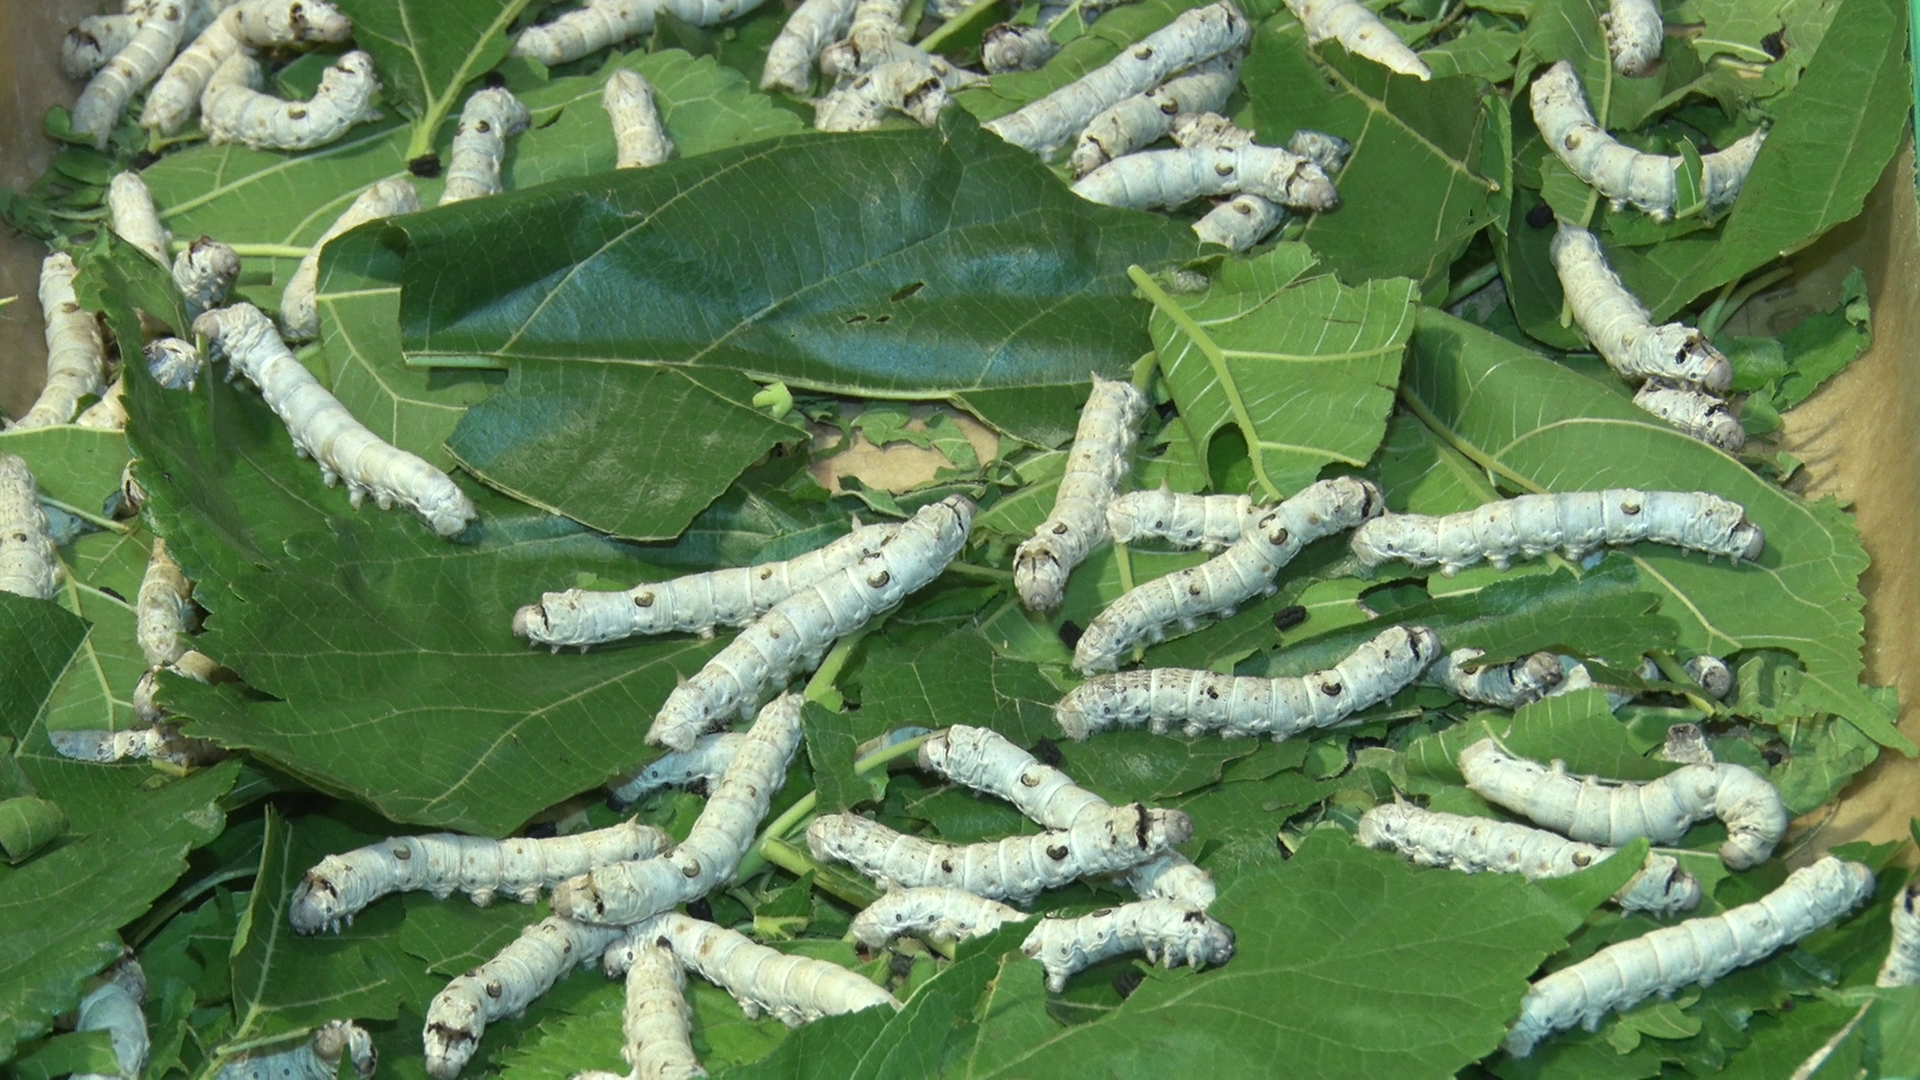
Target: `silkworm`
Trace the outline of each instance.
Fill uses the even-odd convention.
[[[630,1066],[632,1080],[680,1080],[707,1075],[691,1045],[692,1011],[686,996],[686,980],[682,963],[665,943],[634,940],[631,936],[610,946],[603,958],[611,978],[617,966],[625,969],[625,1006],[623,1014],[623,1056]]]
[[[237,53],[223,62],[210,81],[201,100],[202,123],[212,144],[236,142],[253,149],[308,150],[339,140],[353,126],[379,119],[381,114],[373,105],[373,98],[380,85],[371,56],[361,50],[347,53],[323,73],[316,94],[306,101],[287,101],[254,89],[260,79],[260,65],[244,53]]]
[[[524,132],[531,123],[531,112],[511,92],[503,88],[483,88],[470,96],[465,104],[453,140],[444,189],[438,204],[442,206],[497,194],[503,190],[502,169],[507,139]]]
[[[161,222],[150,191],[137,172],[123,171],[113,177],[108,187],[107,202],[112,230],[122,238],[164,266],[168,264],[168,246],[172,237]]]
[[[1337,40],[1350,53],[1376,62],[1396,73],[1428,81],[1432,70],[1380,18],[1358,0],[1287,0],[1288,7],[1305,28],[1309,45],[1317,45],[1327,40]]]
[[[573,969],[593,962],[625,932],[620,928],[591,925],[554,915],[524,929],[518,938],[476,969],[452,979],[446,988],[433,998],[427,1010],[423,1039],[426,1072],[437,1080],[452,1080],[475,1053],[489,1021],[517,1016]]]
[[[831,1015],[841,1015],[883,1006],[899,1010],[901,1004],[884,989],[859,974],[831,962],[787,954],[755,943],[739,932],[678,913],[664,913],[624,931],[624,942],[665,941],[683,965],[733,995],[750,1020],[768,1014],[793,1027]],[[626,961],[623,948],[616,946],[606,959],[610,974]]]
[[[1428,679],[1464,701],[1516,709],[1547,696],[1565,678],[1561,658],[1551,652],[1537,652],[1507,664],[1475,666],[1473,662],[1486,654],[1477,648],[1461,648],[1436,661],[1427,674]]]
[[[1727,401],[1697,387],[1668,383],[1659,379],[1648,379],[1633,398],[1635,406],[1661,419],[1690,437],[1731,454],[1736,454],[1744,448],[1746,437],[1744,426]]]
[[[223,748],[210,741],[183,736],[177,726],[149,720],[143,715],[146,726],[120,731],[95,729],[47,731],[50,741],[61,756],[74,760],[106,764],[143,760],[161,761],[182,768],[218,762],[226,756]],[[144,710],[138,700],[141,691],[136,687],[136,714],[152,711],[151,706]]]
[[[1718,816],[1729,833],[1719,852],[1724,863],[1737,871],[1765,861],[1786,831],[1790,819],[1780,794],[1767,780],[1743,766],[1726,763],[1684,766],[1647,784],[1611,783],[1568,775],[1560,762],[1551,767],[1507,755],[1492,738],[1481,740],[1460,754],[1459,765],[1468,787],[1493,803],[1579,841],[1615,846],[1643,836],[1659,844],[1678,841],[1695,822]]]
[[[513,55],[528,57],[552,67],[653,31],[657,13],[664,10],[695,26],[709,26],[732,19],[759,6],[762,0],[673,0],[657,3],[646,0],[590,0],[582,7],[567,12],[552,21],[527,27],[514,40]]]
[[[1665,29],[1659,5],[1653,0],[1610,0],[1609,11],[1601,17],[1614,69],[1623,75],[1634,77],[1644,75],[1661,56]]]
[[[131,96],[155,80],[179,47],[184,32],[185,8],[178,0],[155,0],[138,11],[136,29],[126,44],[90,79],[70,113],[70,130],[76,135],[90,137],[96,149],[104,150],[109,138]]]
[[[830,77],[848,78],[873,69],[899,58],[898,54],[906,44],[907,30],[901,23],[907,0],[855,0],[845,39],[828,45],[820,54],[821,70]]]
[[[241,303],[202,314],[193,324],[194,331],[206,337],[236,371],[258,386],[264,400],[286,425],[298,454],[314,458],[329,486],[344,478],[354,507],[370,492],[383,510],[398,502],[414,510],[441,536],[454,536],[478,515],[472,503],[446,474],[414,455],[386,444],[355,419],[288,350],[269,319],[250,304]]]
[[[892,888],[939,885],[957,888],[986,897],[1020,902],[1084,876],[1122,872],[1189,839],[1192,833],[1192,820],[1180,810],[1150,810],[1136,803],[1081,818],[1073,827],[967,846],[937,843],[899,833],[873,821],[852,814],[822,815],[808,826],[807,839],[814,858],[844,863]]]
[[[1827,925],[1868,898],[1874,889],[1874,874],[1864,866],[1829,856],[1790,875],[1781,886],[1761,899],[1713,917],[1694,919],[1603,948],[1592,956],[1542,977],[1530,986],[1505,1044],[1510,1055],[1526,1058],[1545,1037],[1579,1023],[1593,1030],[1608,1013],[1628,1007],[1655,993],[1667,994],[1691,984],[1707,985],[1731,971],[1757,961]]]
[[[1428,811],[1404,802],[1376,806],[1363,814],[1356,834],[1359,842],[1373,849],[1397,852],[1418,865],[1469,872],[1519,873],[1529,881],[1568,876],[1614,855],[1614,849],[1570,840],[1553,833],[1514,823]],[[1702,896],[1701,884],[1672,857],[1651,852],[1635,877],[1613,895],[1613,901],[1625,911],[1643,911],[1662,917],[1697,908]]]
[[[73,422],[76,427],[87,429],[120,432],[125,430],[128,415],[124,403],[124,380],[116,378],[102,393],[97,401],[79,414]]]
[[[1889,951],[1876,979],[1876,986],[1888,987],[1912,985],[1920,981],[1920,881],[1912,881],[1907,885],[1893,903],[1890,915],[1892,934]]]
[[[61,50],[62,70],[69,78],[82,79],[90,77],[129,44],[138,27],[138,21],[133,14],[116,13],[88,16],[80,19],[63,40]]]
[[[165,539],[155,538],[150,553],[150,559],[138,592],[135,606],[136,624],[136,639],[149,666],[159,666],[175,662],[188,651],[186,636],[194,621],[194,609],[190,599],[192,585],[168,551]]]
[[[30,410],[9,426],[8,430],[28,430],[67,423],[75,416],[79,401],[104,389],[105,347],[95,315],[79,307],[74,285],[79,272],[71,256],[64,252],[56,252],[44,259],[37,293],[44,317],[45,337],[48,351],[46,384]]]
[[[115,1058],[121,1068],[117,1077],[138,1078],[148,1064],[151,1046],[147,1023],[142,1007],[148,989],[146,977],[137,959],[129,953],[103,974],[103,982],[82,998],[76,1009],[75,1032],[104,1032],[108,1035]],[[103,1074],[73,1074],[72,1080],[118,1080]]]
[[[273,1054],[251,1055],[226,1063],[214,1080],[334,1080],[344,1057],[360,1080],[371,1080],[377,1066],[377,1051],[368,1032],[350,1021],[335,1020],[322,1025],[308,1041],[292,1049]]]
[[[1080,178],[1111,161],[1146,146],[1170,134],[1176,115],[1216,111],[1222,107],[1239,84],[1241,56],[1236,51],[1215,57],[1143,93],[1124,98],[1095,116],[1081,133],[1070,160],[1074,175]]]
[[[922,508],[892,536],[850,565],[802,587],[778,602],[666,699],[647,736],[647,741],[682,751],[723,718],[753,708],[767,689],[784,683],[793,673],[817,663],[831,645],[939,576],[967,540],[974,510],[971,500],[956,495]]]
[[[1106,509],[1130,470],[1137,425],[1149,405],[1144,395],[1129,382],[1094,377],[1090,396],[1080,415],[1074,441],[1049,515],[1015,551],[1014,583],[1024,605],[1042,613],[1059,608],[1069,574],[1107,535]]]
[[[150,372],[161,386],[168,389],[191,389],[195,386],[203,361],[200,351],[193,343],[176,337],[164,337],[148,343],[144,349]]]
[[[1611,368],[1629,382],[1657,378],[1723,391],[1732,383],[1732,364],[1696,329],[1677,322],[1654,327],[1648,312],[1624,286],[1607,263],[1596,237],[1586,230],[1562,222],[1551,244],[1551,256],[1575,319]]]
[[[1725,699],[1734,687],[1735,676],[1729,665],[1721,658],[1706,654],[1702,654],[1687,659],[1683,664],[1684,671],[1711,697],[1717,700]]]
[[[41,507],[34,476],[24,460],[16,455],[0,453],[0,590],[35,599],[50,600],[57,594],[60,573],[58,555],[48,533],[47,516]]]
[[[1073,192],[1096,203],[1137,209],[1176,208],[1200,198],[1244,193],[1256,195],[1290,208],[1314,211],[1327,211],[1339,206],[1339,197],[1331,179],[1319,166],[1285,149],[1250,145],[1245,147],[1214,147],[1140,152],[1117,159],[1088,174],[1073,186]]]
[[[1192,629],[1204,615],[1229,615],[1248,600],[1275,592],[1275,577],[1308,543],[1355,526],[1384,511],[1384,498],[1371,482],[1351,477],[1341,477],[1312,484],[1277,506],[1261,508],[1240,540],[1210,561],[1136,586],[1091,620],[1075,648],[1073,667],[1082,672],[1110,670],[1139,643],[1162,640],[1170,623]]]
[[[476,905],[486,906],[499,894],[533,904],[542,891],[598,866],[626,860],[652,858],[672,847],[671,838],[662,830],[630,820],[619,825],[570,836],[497,839],[446,833],[393,838],[341,854],[328,856],[306,872],[288,907],[289,922],[301,934],[340,929],[373,902],[393,892],[426,891],[441,900],[456,891],[468,894]]]
[[[1145,91],[1181,71],[1232,50],[1245,47],[1251,36],[1251,22],[1228,0],[1183,12],[1180,16],[1121,52],[1114,60],[1062,88],[983,126],[1008,142],[1048,158],[1081,131],[1101,111],[1126,98]]]
[[[1150,963],[1160,963],[1169,969],[1184,964],[1193,968],[1224,964],[1234,956],[1234,932],[1199,908],[1173,901],[1153,899],[1098,910],[1080,918],[1043,918],[1021,945],[1022,953],[1044,965],[1049,990],[1061,993],[1072,975],[1111,957],[1132,952],[1142,952]]]
[[[1737,504],[1703,492],[1674,492],[1609,489],[1598,491],[1527,495],[1486,504],[1473,510],[1440,517],[1391,513],[1360,526],[1350,544],[1359,561],[1370,567],[1397,560],[1416,567],[1439,564],[1446,577],[1485,559],[1498,569],[1507,569],[1515,557],[1534,558],[1557,549],[1574,562],[1605,547],[1650,541],[1727,557],[1732,561],[1757,559],[1764,549],[1764,533]]]
[[[804,0],[790,16],[768,51],[760,86],[764,90],[783,90],[803,97],[810,92],[813,81],[813,68],[822,50],[830,43],[843,37],[851,25],[856,0]]]
[[[1252,247],[1279,228],[1290,214],[1288,207],[1256,194],[1242,193],[1222,201],[1193,225],[1196,233],[1203,241],[1219,244],[1238,251]],[[1171,133],[1176,143],[1183,148],[1221,146],[1245,147],[1253,144],[1253,135],[1220,115],[1208,112],[1175,117]],[[1315,164],[1330,177],[1343,169],[1353,150],[1351,142],[1326,133],[1302,129],[1289,140],[1288,151]]]
[[[981,51],[983,67],[990,74],[1004,74],[1038,69],[1059,52],[1060,48],[1047,27],[1039,25],[1013,25],[1002,23],[989,28],[983,36]]]
[[[346,42],[352,33],[352,22],[327,0],[243,0],[223,9],[168,66],[149,94],[141,118],[142,127],[164,134],[175,134],[199,107],[203,93],[217,70],[231,57],[241,52],[243,47],[276,48],[309,44]]]
[[[282,294],[280,318],[282,328],[288,340],[307,340],[318,336],[320,330],[317,308],[318,271],[321,252],[332,239],[367,222],[417,211],[421,208],[417,192],[408,181],[400,179],[386,179],[375,183],[360,193],[353,202],[312,245],[300,261]]]
[[[1056,705],[1055,715],[1064,733],[1077,740],[1113,727],[1146,725],[1164,735],[1177,721],[1192,738],[1215,730],[1225,737],[1268,735],[1277,741],[1311,730],[1338,725],[1353,713],[1386,700],[1413,681],[1441,654],[1439,635],[1424,627],[1395,627],[1383,631],[1330,669],[1301,677],[1270,679],[1177,668],[1154,668],[1093,677],[1072,691]]]
[[[905,47],[899,57],[860,72],[833,89],[816,104],[815,128],[827,132],[875,131],[889,112],[898,112],[929,128],[951,101],[943,71],[951,73],[956,69],[911,47]]]
[[[189,318],[193,318],[223,303],[241,273],[241,260],[236,251],[228,245],[203,235],[190,243],[175,259],[172,265],[172,279],[185,299]]]
[[[1108,506],[1106,517],[1109,532],[1115,542],[1129,544],[1161,542],[1180,549],[1198,548],[1215,553],[1239,541],[1255,505],[1247,495],[1201,495],[1177,493],[1163,485],[1160,489],[1130,492],[1117,496]]]
[[[666,161],[674,153],[674,145],[664,126],[657,104],[654,88],[641,74],[627,69],[618,69],[612,73],[603,89],[602,104],[610,119],[616,142],[616,168],[650,167]]]
[[[1676,209],[1677,189],[1676,174],[1684,159],[1643,153],[1618,142],[1594,121],[1578,76],[1571,64],[1563,60],[1536,77],[1529,91],[1532,115],[1545,143],[1576,177],[1609,199],[1615,211],[1631,205],[1662,221],[1671,219]],[[1765,138],[1764,130],[1754,132],[1721,151],[1701,156],[1706,201],[1709,207],[1723,207],[1734,202]]]
[[[753,840],[771,800],[784,783],[789,763],[801,740],[801,716],[805,701],[799,694],[785,694],[763,708],[724,771],[686,839],[670,855],[598,866],[556,888],[552,900],[553,911],[601,924],[627,925],[704,895],[728,881]]]
[[[710,784],[722,776],[749,737],[743,733],[724,732],[701,736],[688,751],[666,753],[625,782],[609,789],[609,802],[617,808],[625,808],[654,791],[672,787],[690,787],[700,784]]]
[[[886,893],[854,917],[850,930],[855,939],[870,948],[879,950],[900,937],[917,936],[945,943],[988,935],[1007,923],[1027,921],[1032,915],[991,899],[952,887],[934,886],[893,890]]]

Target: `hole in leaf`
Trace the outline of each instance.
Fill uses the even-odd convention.
[[[926,286],[924,281],[916,281],[902,287],[894,292],[891,297],[891,302],[900,303],[914,296]]]

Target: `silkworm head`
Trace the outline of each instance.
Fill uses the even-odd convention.
[[[1423,625],[1407,628],[1409,646],[1417,662],[1424,666],[1430,664],[1440,656],[1444,647],[1437,632]]]
[[[1755,523],[1744,521],[1735,528],[1732,534],[1733,545],[1737,551],[1736,558],[1742,558],[1756,561],[1765,549],[1765,537],[1763,529]]]

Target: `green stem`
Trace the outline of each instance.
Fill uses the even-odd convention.
[[[949,39],[971,24],[972,20],[996,7],[1000,0],[977,0],[959,13],[943,23],[918,43],[920,48],[929,53],[934,53]]]
[[[770,862],[763,849],[769,840],[780,840],[813,816],[818,804],[818,793],[816,789],[805,794],[763,830],[758,841],[743,857],[734,875],[735,880],[746,880]],[[918,736],[876,749],[856,760],[853,770],[856,775],[863,775],[894,760],[914,754],[929,736]]]
[[[151,912],[126,934],[129,944],[137,948],[188,905],[213,888],[231,881],[257,876],[257,866],[227,870],[202,879]]]
[[[1439,306],[1443,310],[1451,308],[1488,285],[1499,276],[1499,267],[1497,262],[1489,262],[1470,273],[1454,286]]]
[[[292,1030],[219,1046],[214,1049],[212,1056],[215,1060],[230,1059],[240,1054],[263,1047],[289,1042],[308,1037],[313,1031],[309,1026]]]
[[[1685,689],[1684,694],[1691,706],[1710,717],[1718,714],[1722,711],[1717,704],[1706,698],[1702,693],[1696,692],[1697,685],[1672,652],[1664,650],[1657,650],[1649,654],[1667,680]]]
[[[844,637],[835,644],[807,684],[803,693],[805,700],[812,702],[822,702],[833,687],[836,680],[848,661],[853,651],[866,634],[866,630],[862,629]]]
[[[1482,468],[1505,478],[1521,489],[1534,493],[1543,493],[1544,489],[1461,438],[1449,428],[1421,401],[1402,384],[1398,395],[1407,408],[1431,430],[1452,448]]]
[[[241,257],[280,258],[303,258],[311,253],[311,248],[306,246],[262,243],[258,244],[243,244],[228,245]],[[191,241],[175,240],[170,245],[170,249],[176,252],[185,251],[190,245]]]
[[[762,850],[767,861],[798,876],[811,872],[815,875],[813,880],[816,887],[858,908],[865,908],[878,899],[881,894],[862,880],[831,867],[821,865],[798,847],[785,841],[770,838],[762,843]]]
[[[108,531],[124,534],[131,532],[130,527],[121,522],[114,521],[97,513],[86,511],[60,500],[54,499],[43,494],[41,498],[41,502]]]
[[[1131,381],[1133,385],[1151,400],[1152,381],[1157,370],[1158,358],[1157,351],[1149,351],[1138,358],[1132,368]]]
[[[1753,296],[1792,275],[1793,271],[1790,266],[1779,266],[1735,288],[1737,282],[1730,282],[1727,287],[1701,317],[1698,327],[1702,335],[1710,339],[1716,336],[1725,325]]]
[[[1012,572],[970,563],[956,561],[948,564],[946,569],[961,575],[997,582],[1010,582],[1014,576]]]
[[[410,161],[432,151],[437,133],[467,83],[483,73],[473,69],[482,51],[477,48],[469,51],[458,70],[448,79],[443,92],[430,98],[423,113],[413,126],[406,158]],[[487,42],[496,34],[503,34],[529,4],[531,0],[510,0],[478,39]]]

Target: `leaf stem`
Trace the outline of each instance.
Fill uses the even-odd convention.
[[[999,0],[976,0],[954,16],[948,19],[918,43],[919,47],[929,53],[933,53],[950,38],[968,26],[977,17],[983,13],[990,11],[998,5]]]
[[[1134,362],[1131,374],[1131,383],[1151,400],[1152,383],[1158,362],[1157,350],[1150,350]]]
[[[1792,275],[1793,269],[1789,266],[1779,266],[1750,280],[1743,287],[1732,281],[1702,315],[1698,325],[1701,334],[1710,339],[1716,336],[1739,310],[1757,294]]]
[[[735,872],[735,880],[744,880],[760,870],[771,860],[765,851],[768,841],[779,841],[813,816],[818,804],[818,793],[816,789],[805,794],[763,830],[758,841],[743,857]],[[878,748],[856,760],[853,770],[856,775],[862,775],[890,762],[915,753],[929,736],[922,735]]]
[[[961,575],[997,582],[1008,582],[1013,580],[1014,574],[1010,571],[964,562],[956,561],[948,564],[947,569]]]
[[[1499,267],[1497,261],[1490,261],[1469,273],[1456,284],[1438,306],[1443,310],[1451,308],[1488,285],[1499,276]]]
[[[1545,489],[1488,455],[1484,451],[1461,438],[1441,421],[1426,404],[1413,395],[1403,384],[1397,394],[1410,411],[1447,444],[1485,470],[1505,478],[1521,489],[1534,493],[1543,493]]]
[[[278,258],[303,258],[310,254],[312,249],[307,246],[264,243],[257,244],[229,244],[235,253],[243,257]],[[175,240],[170,243],[170,250],[177,252],[186,250],[192,241]]]
[[[482,51],[477,43],[463,59],[461,65],[448,80],[444,93],[428,97],[424,114],[414,123],[406,156],[409,162],[432,151],[439,127],[451,112],[454,104],[465,85],[481,73],[472,70],[475,59]],[[495,33],[503,33],[528,6],[531,0],[510,0],[479,37],[480,44],[490,40]]]
[[[858,878],[819,863],[798,847],[783,840],[769,838],[762,842],[761,850],[767,861],[798,876],[813,872],[816,887],[858,908],[865,908],[878,899],[880,894]]]
[[[44,504],[52,506],[74,517],[78,518],[105,530],[125,534],[131,531],[129,526],[96,513],[87,511],[67,503],[42,494],[40,501]]]
[[[831,649],[805,687],[803,696],[806,701],[825,703],[827,695],[833,691],[834,684],[854,650],[866,635],[866,629],[861,629],[841,638]]]

